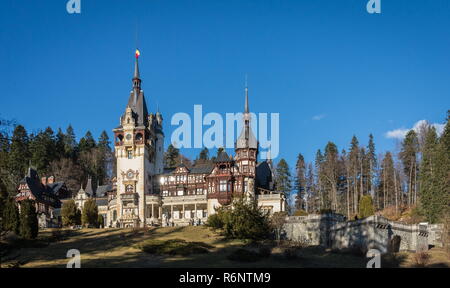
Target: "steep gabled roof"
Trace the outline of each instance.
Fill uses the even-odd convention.
[[[203,164],[198,164],[192,167],[190,171],[193,174],[210,174],[214,167],[215,166],[211,163],[205,163]]]
[[[229,162],[233,160],[227,155],[229,154],[225,153],[227,152],[223,150],[223,151],[220,152],[217,156],[214,161],[215,163],[222,162]]]

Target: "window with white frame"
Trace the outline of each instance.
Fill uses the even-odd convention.
[[[227,181],[225,180],[220,180],[219,187],[219,191],[222,192],[226,192],[227,190]]]

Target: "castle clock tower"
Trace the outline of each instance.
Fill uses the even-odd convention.
[[[155,115],[148,113],[144,92],[141,88],[141,81],[138,63],[139,52],[137,49],[136,54],[134,74],[132,81],[133,85],[125,112],[120,118],[119,126],[113,130],[115,137],[115,154],[117,163],[117,204],[118,226],[123,228],[132,227],[143,227],[146,223],[146,195],[153,194],[153,179],[155,174],[161,173],[163,168],[162,157],[164,136],[162,130],[162,117],[159,112]]]

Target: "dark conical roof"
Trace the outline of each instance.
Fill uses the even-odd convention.
[[[215,159],[214,163],[215,162],[227,162],[232,161],[232,160],[224,150],[220,152]]]
[[[135,61],[135,66],[133,78],[133,89],[130,94],[129,100],[128,101],[128,105],[132,110],[134,112],[134,116],[138,125],[142,125],[147,126],[148,111],[145,99],[144,94],[140,84],[141,82],[138,64],[138,57]]]
[[[91,198],[94,194],[93,188],[92,186],[92,182],[91,178],[89,178],[85,189],[85,191]]]

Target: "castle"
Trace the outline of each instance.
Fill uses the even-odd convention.
[[[230,156],[224,151],[220,151],[214,161],[199,163],[191,167],[181,164],[174,168],[164,168],[164,135],[162,125],[163,118],[160,112],[149,114],[141,84],[137,52],[132,83],[132,88],[124,114],[120,116],[119,126],[114,129],[114,146],[116,162],[116,176],[111,185],[97,186],[94,191],[91,179],[73,197],[78,208],[82,210],[85,202],[89,197],[95,199],[99,213],[103,218],[102,227],[118,227],[122,228],[151,226],[155,225],[162,226],[197,225],[204,224],[208,216],[215,213],[218,207],[232,204],[233,197],[242,197],[256,201],[259,206],[268,213],[272,213],[286,210],[286,200],[284,194],[275,191],[274,175],[271,160],[258,162],[258,142],[250,126],[251,115],[249,110],[248,87],[245,88],[245,106],[243,116],[243,128],[235,144],[235,157]],[[37,173],[33,170],[34,175],[29,176],[19,189],[19,193],[16,199],[20,201],[26,198],[37,199],[47,185],[27,184],[26,180],[39,183]],[[47,201],[42,205],[42,226],[54,226],[55,218],[60,218],[60,204],[54,205]],[[46,193],[55,198],[56,203],[60,203],[56,193]],[[42,188],[30,189],[35,186]]]
[[[115,188],[106,193],[97,200],[99,212],[103,217],[105,227],[141,227],[149,225],[175,226],[180,225],[196,225],[205,223],[208,216],[214,213],[219,206],[232,204],[232,197],[239,196],[255,199],[260,207],[270,213],[286,210],[286,200],[283,194],[274,191],[274,182],[271,161],[258,162],[258,142],[250,127],[250,117],[247,88],[245,88],[245,107],[243,115],[244,127],[235,144],[235,156],[231,157],[223,150],[212,163],[197,164],[189,168],[182,164],[175,168],[164,168],[164,135],[162,125],[163,118],[160,112],[149,114],[142,88],[137,53],[132,81],[132,88],[124,114],[120,118],[119,126],[114,129],[114,145],[117,164]]]

